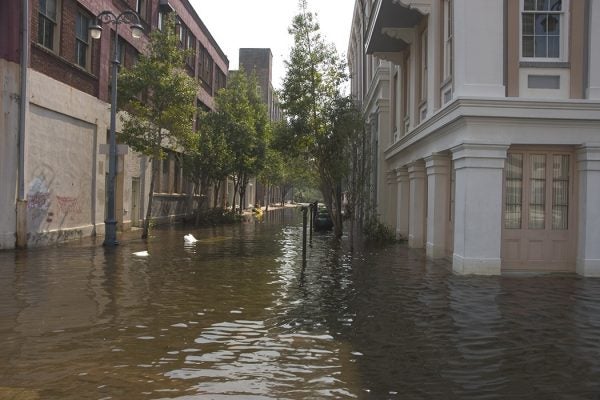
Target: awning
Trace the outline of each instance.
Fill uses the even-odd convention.
[[[411,41],[413,33],[412,30],[421,20],[424,14],[429,11],[430,5],[428,8],[429,1],[391,0],[377,0],[372,11],[369,26],[365,40],[366,53],[386,59],[391,59],[385,56],[403,51]]]

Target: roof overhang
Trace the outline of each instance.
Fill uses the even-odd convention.
[[[430,12],[431,4],[431,0],[414,1],[408,0],[377,0],[372,11],[369,26],[365,40],[365,45],[366,53],[388,60],[395,62],[400,53],[412,42],[414,38],[413,28],[420,22],[424,14]]]

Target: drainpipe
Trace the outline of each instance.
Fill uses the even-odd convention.
[[[18,139],[18,193],[16,205],[16,247],[23,248],[27,246],[27,201],[25,193],[25,139],[26,121],[28,101],[27,91],[29,54],[29,0],[22,0],[21,52],[20,57],[21,68],[20,73],[20,99],[19,116]]]

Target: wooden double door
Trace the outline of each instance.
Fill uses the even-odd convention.
[[[511,148],[507,156],[504,173],[504,185],[502,247],[502,268],[506,271],[514,270],[527,271],[571,271],[575,270],[576,244],[576,209],[575,154],[567,149],[549,148],[551,149]]]

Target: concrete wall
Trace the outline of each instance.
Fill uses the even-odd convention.
[[[18,144],[19,86],[19,65],[0,58],[0,106],[1,110],[0,115],[0,249],[12,248],[15,244],[16,218],[15,202],[17,193]]]

